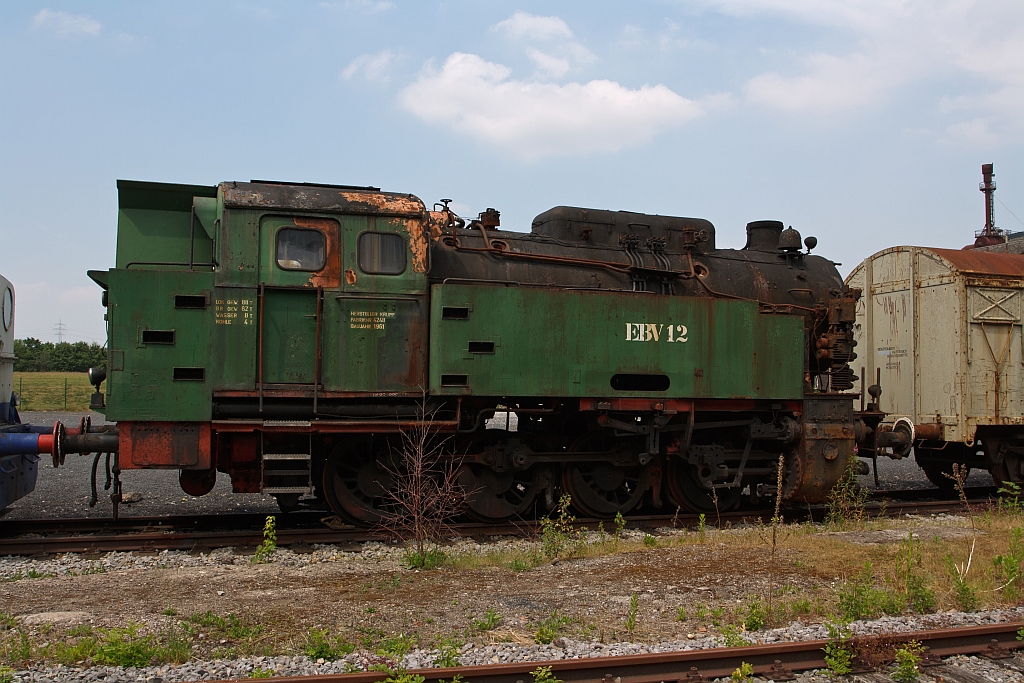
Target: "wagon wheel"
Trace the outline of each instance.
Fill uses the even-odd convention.
[[[469,462],[462,465],[458,472],[458,482],[467,495],[465,512],[469,517],[482,522],[499,522],[521,515],[529,509],[542,486],[539,476],[540,469],[535,467],[527,470],[510,470],[498,472],[483,463]],[[503,430],[487,430],[472,439],[462,452],[470,454],[478,454],[490,449],[495,449],[513,435]]]
[[[682,508],[695,513],[711,513],[717,510],[711,490],[705,487],[696,466],[682,461],[679,457],[671,457],[668,461],[666,471],[667,487],[673,503]],[[718,499],[717,512],[723,512],[733,508],[740,502],[741,492],[740,488],[720,488],[716,490]]]
[[[368,437],[359,437],[339,443],[327,458],[323,475],[323,494],[330,508],[338,515],[356,524],[363,525],[377,524],[385,519],[394,502],[389,493],[394,484],[388,470],[379,463],[377,455],[382,451],[379,443]],[[386,457],[386,449],[381,454]]]
[[[941,449],[936,449],[919,446],[914,446],[915,458],[916,462],[922,469],[927,479],[933,484],[945,492],[953,492],[955,485],[952,478],[953,472],[953,462],[965,463],[968,457],[967,448],[961,444],[950,443]],[[967,468],[968,475],[971,470]]]
[[[617,466],[611,462],[569,462],[564,465],[562,475],[563,488],[570,494],[572,505],[583,514],[599,518],[612,518],[618,513],[625,514],[637,506],[652,483],[651,465]],[[614,449],[617,440],[610,431],[601,430],[588,433],[577,439],[570,448],[570,452],[606,452]]]

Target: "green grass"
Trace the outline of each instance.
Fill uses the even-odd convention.
[[[87,373],[43,372],[14,372],[14,389],[21,397],[22,401],[19,411],[83,411],[89,409],[91,395],[94,391],[88,380]],[[65,379],[67,384],[67,395],[65,407]],[[105,391],[105,382],[101,387],[101,391]]]

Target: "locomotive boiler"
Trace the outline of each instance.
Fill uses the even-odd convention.
[[[859,290],[847,288],[832,261],[811,252],[817,242],[776,221],[751,222],[744,249],[718,249],[714,226],[706,220],[562,206],[538,215],[527,233],[501,230],[499,211],[488,209],[467,223],[442,201],[429,210],[418,197],[371,188],[257,181],[198,186],[120,181],[116,266],[88,274],[102,287],[108,334],[107,395],[93,397],[116,427],[55,440],[54,451],[103,450],[115,453],[115,468],[179,469],[181,487],[192,496],[210,492],[219,474],[229,477],[234,491],[272,493],[283,509],[322,504],[355,523],[373,524],[386,515],[401,432],[428,423],[458,466],[459,481],[469,493],[467,515],[493,521],[543,512],[565,491],[582,514],[605,518],[646,506],[703,512],[772,504],[780,468],[784,501],[802,504],[824,501],[880,415],[854,413],[853,327]]]

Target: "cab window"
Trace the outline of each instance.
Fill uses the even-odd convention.
[[[406,253],[405,242],[400,235],[393,233],[365,232],[358,237],[358,259],[359,267],[364,273],[371,274],[397,275],[403,273],[406,267]]]
[[[324,267],[326,258],[326,238],[323,232],[316,230],[285,227],[279,230],[277,234],[276,245],[276,260],[279,267],[286,270],[309,271],[319,271]]]

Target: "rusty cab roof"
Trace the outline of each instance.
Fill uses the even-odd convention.
[[[426,209],[422,201],[414,195],[382,192],[377,188],[369,187],[326,185],[307,183],[280,183],[272,181],[253,181],[249,182],[226,182],[219,185],[225,207],[233,208],[278,209],[331,213],[358,214],[373,214],[387,216],[424,217]]]

